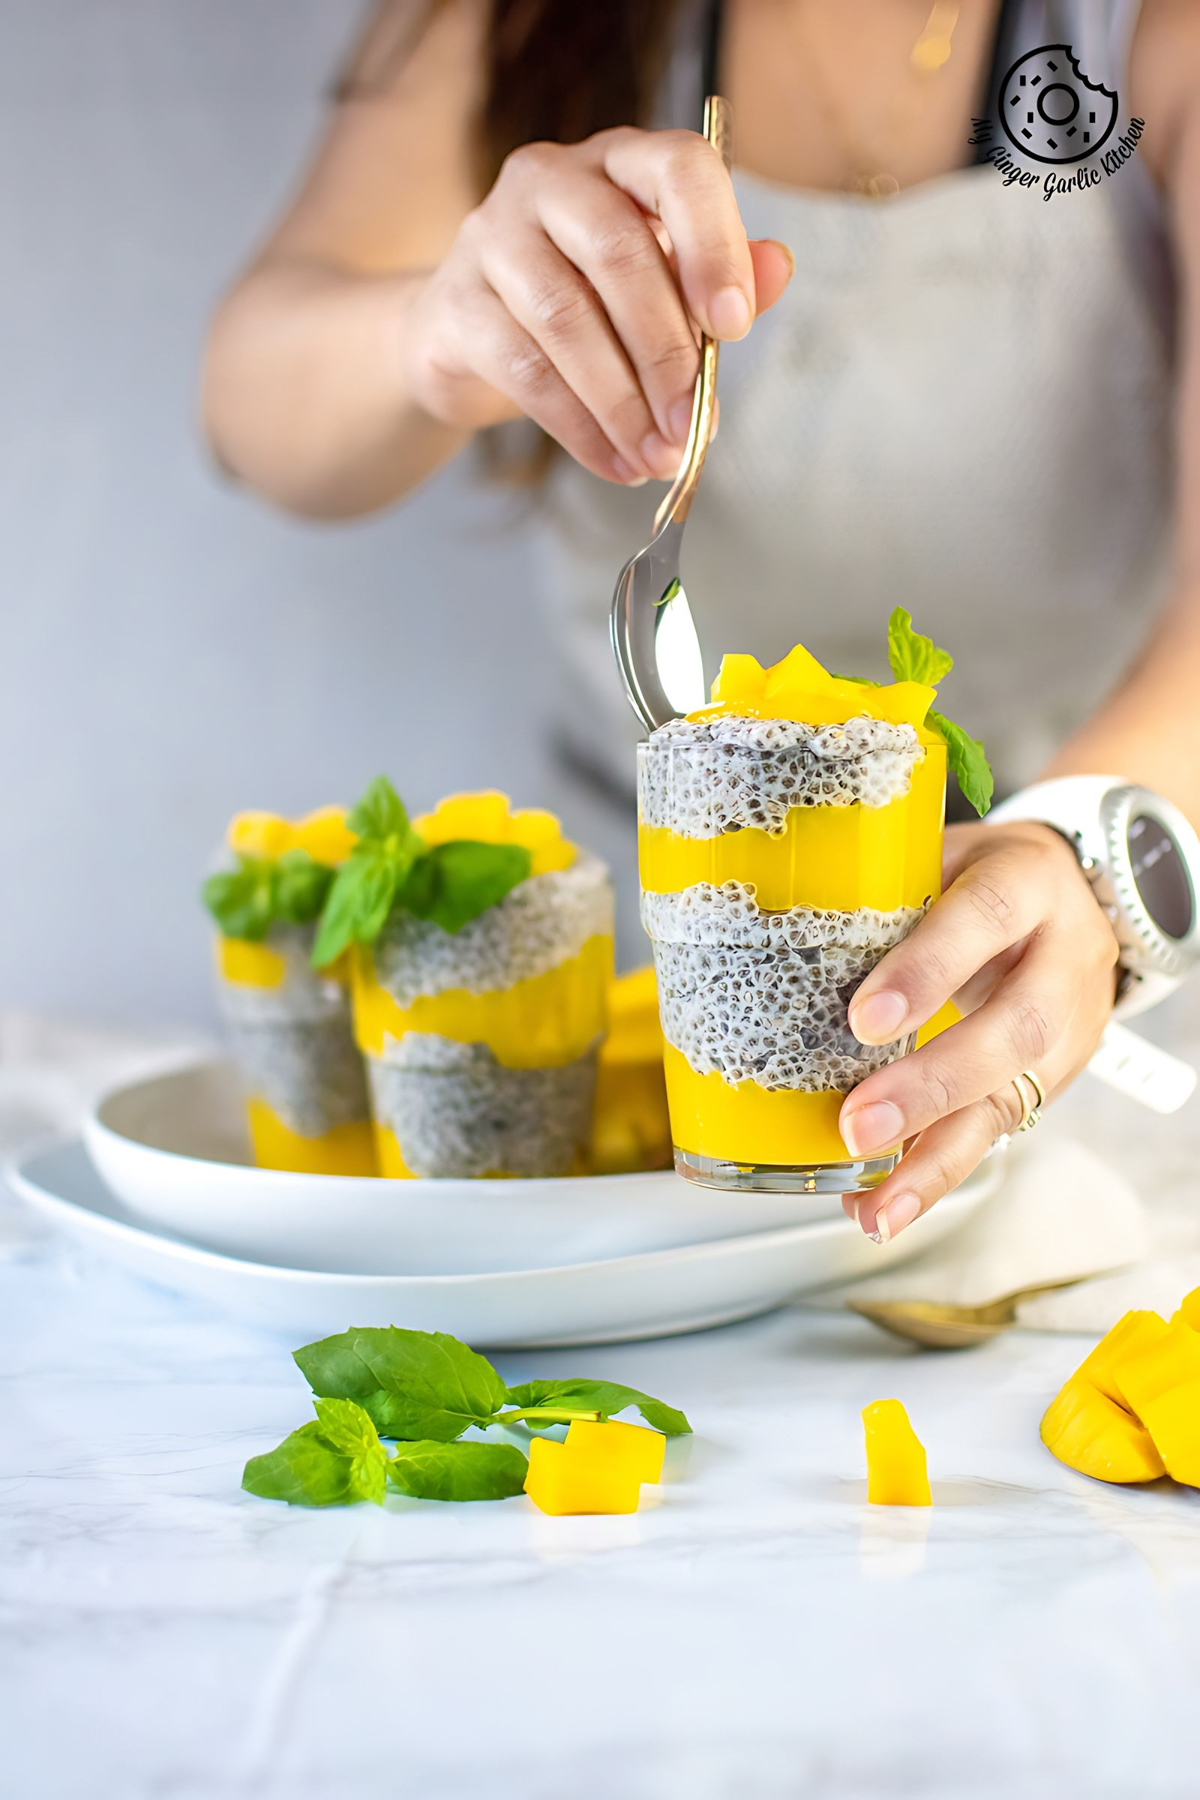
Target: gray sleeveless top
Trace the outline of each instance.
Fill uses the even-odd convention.
[[[1139,155],[1091,188],[1043,200],[1041,188],[1007,187],[993,165],[971,166],[883,201],[787,188],[735,168],[735,188],[749,235],[782,238],[796,253],[796,273],[782,301],[720,359],[721,426],[688,527],[683,577],[711,676],[722,651],[745,649],[770,662],[802,640],[833,670],[884,676],[885,618],[897,603],[958,659],[944,694],[945,710],[988,744],[1002,791],[1033,778],[1055,745],[1097,705],[1137,647],[1164,582],[1170,498],[1170,300],[1158,197]],[[550,628],[562,665],[560,732],[580,761],[631,789],[636,729],[614,669],[606,625],[613,585],[626,558],[647,541],[660,486],[626,492],[597,480],[563,456],[550,475],[540,530]],[[1085,74],[1119,91],[1112,146],[1128,125],[1127,66],[1137,0],[1024,1],[1009,7],[998,67],[1043,44],[1070,43]],[[662,123],[696,124],[702,78],[696,32],[684,32],[662,100]]]

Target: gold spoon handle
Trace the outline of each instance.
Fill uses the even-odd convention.
[[[715,410],[719,344],[707,334],[701,334],[701,369],[697,381],[688,438],[682,463],[671,487],[655,514],[654,527],[656,535],[668,520],[686,520],[701,475],[711,435]],[[719,152],[728,171],[732,162],[732,110],[728,101],[714,94],[705,99],[703,134]]]

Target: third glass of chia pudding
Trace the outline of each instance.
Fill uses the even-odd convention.
[[[847,1007],[859,984],[886,952],[908,934],[940,892],[946,773],[946,743],[924,722],[934,689],[912,681],[878,687],[834,679],[802,648],[769,671],[750,657],[726,657],[710,709],[659,728],[639,750],[639,850],[643,924],[652,939],[659,991],[676,1168],[688,1178],[718,1187],[842,1194],[875,1186],[896,1165],[900,1149],[862,1161],[849,1156],[837,1120],[845,1096],[870,1073],[912,1049],[912,1036],[876,1049],[858,1042],[848,1024]]]
[[[427,851],[462,843],[518,845],[529,852],[527,876],[456,930],[395,904],[372,943],[357,948],[354,1005],[356,1035],[367,1060],[381,1174],[394,1177],[545,1177],[581,1172],[590,1132],[599,1046],[605,1033],[613,954],[613,897],[607,869],[597,858],[566,840],[554,815],[538,810],[512,810],[505,795],[490,793],[455,795],[412,824]]]

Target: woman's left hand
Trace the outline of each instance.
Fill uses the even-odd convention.
[[[882,1046],[920,1028],[952,997],[966,1017],[916,1052],[873,1074],[849,1095],[840,1113],[842,1136],[854,1157],[868,1157],[915,1138],[896,1170],[870,1195],[845,1196],[843,1205],[868,1234],[886,1242],[965,1179],[997,1138],[1018,1128],[1024,1108],[1013,1078],[1031,1068],[1049,1097],[1069,1084],[1090,1059],[1112,1011],[1118,946],[1112,929],[1065,839],[1041,824],[953,826],[946,834],[945,893],[906,940],[890,952],[861,984],[849,1008],[850,1027],[863,1043]]]

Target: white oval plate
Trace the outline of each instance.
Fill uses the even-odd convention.
[[[389,1180],[270,1171],[251,1165],[236,1074],[230,1065],[209,1063],[126,1086],[107,1096],[83,1126],[86,1144],[104,1181],[135,1218],[223,1253],[323,1272],[423,1275],[485,1273],[553,1266],[648,1252],[842,1217],[839,1197],[729,1193],[699,1187],[670,1172],[536,1180]]]
[[[991,1189],[980,1182],[945,1199],[891,1246],[877,1247],[844,1217],[682,1248],[560,1267],[486,1274],[413,1276],[324,1273],[234,1259],[141,1228],[102,1183],[78,1139],[27,1156],[6,1172],[14,1190],[33,1209],[85,1246],[147,1279],[205,1301],[245,1322],[288,1332],[296,1343],[358,1325],[396,1325],[449,1332],[479,1347],[525,1347],[595,1343],[668,1335],[740,1319],[773,1309],[800,1294],[903,1262],[956,1229]]]

